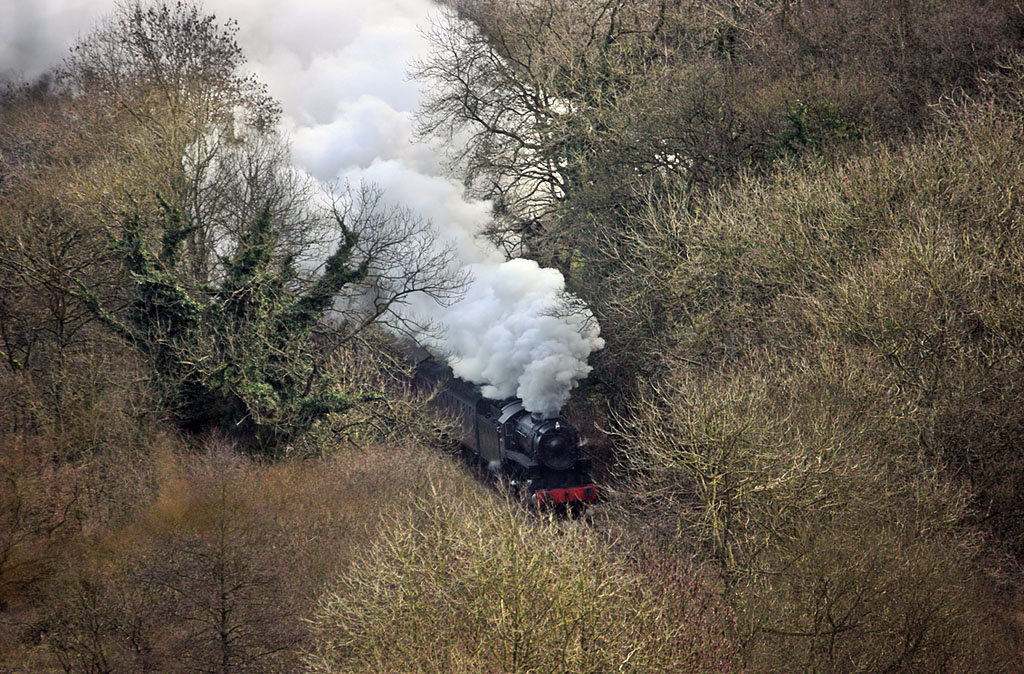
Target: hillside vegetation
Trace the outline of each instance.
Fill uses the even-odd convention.
[[[566,412],[588,435],[607,499],[580,522],[546,519],[483,484],[441,451],[448,425],[408,383],[408,371],[373,317],[332,314],[333,294],[370,287],[367,272],[386,245],[365,245],[375,223],[414,239],[421,225],[399,211],[360,214],[353,201],[322,210],[316,188],[290,172],[286,141],[274,131],[279,110],[257,81],[246,77],[233,31],[193,5],[126,5],[108,23],[82,39],[50,81],[7,87],[0,107],[0,669],[15,671],[637,671],[1020,671],[1024,666],[1024,61],[1024,15],[1012,2],[655,0],[454,0],[434,30],[435,52],[415,68],[430,90],[420,121],[425,132],[469,141],[452,160],[473,194],[494,200],[491,236],[514,252],[557,267],[599,318],[607,345]]]
[[[641,386],[635,400],[612,423],[621,446],[624,507],[642,509],[672,541],[714,559],[736,601],[768,655],[797,647],[811,669],[884,669],[908,658],[915,668],[964,670],[992,655],[1008,637],[984,618],[999,582],[1009,582],[1021,557],[1021,379],[1022,240],[1018,201],[1021,193],[1021,114],[1011,108],[984,104],[953,111],[940,132],[894,150],[883,147],[840,163],[815,160],[721,192],[691,213],[661,202],[648,213],[637,243],[652,251],[670,242],[687,255],[643,267],[667,302],[679,308],[662,376]],[[1001,570],[987,592],[982,569]]]

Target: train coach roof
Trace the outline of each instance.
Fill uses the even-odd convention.
[[[442,386],[451,393],[466,402],[475,406],[481,401],[486,401],[491,404],[500,407],[518,399],[512,398],[501,401],[492,399],[483,395],[479,386],[455,376],[450,367],[432,356],[428,356],[416,362],[415,369],[416,376],[429,384]]]

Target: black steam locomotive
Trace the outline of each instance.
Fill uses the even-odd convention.
[[[449,368],[430,357],[425,357],[416,364],[416,380],[423,385],[439,385],[437,401],[457,422],[460,443],[465,453],[521,493],[532,503],[541,506],[579,507],[597,499],[597,492],[590,474],[591,460],[582,450],[580,435],[575,427],[562,417],[544,418],[525,410],[521,400],[514,398],[498,401],[485,398],[478,387],[454,376]]]

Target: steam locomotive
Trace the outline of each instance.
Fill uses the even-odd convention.
[[[563,417],[545,418],[525,410],[521,400],[514,398],[497,401],[484,397],[479,387],[455,377],[449,368],[431,357],[425,357],[415,365],[415,378],[420,385],[439,386],[437,403],[456,420],[461,447],[468,457],[484,466],[535,505],[579,508],[597,499],[597,491],[590,474],[592,460],[582,450],[581,439],[578,430]]]

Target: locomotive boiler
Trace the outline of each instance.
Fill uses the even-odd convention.
[[[421,383],[438,387],[437,403],[456,420],[458,439],[464,452],[525,497],[529,502],[541,506],[565,506],[578,507],[597,499],[597,491],[590,474],[591,460],[583,450],[579,431],[562,416],[546,418],[526,410],[519,399],[492,400],[482,395],[479,387],[454,376],[449,368],[431,357],[420,359],[416,366],[416,378]]]

